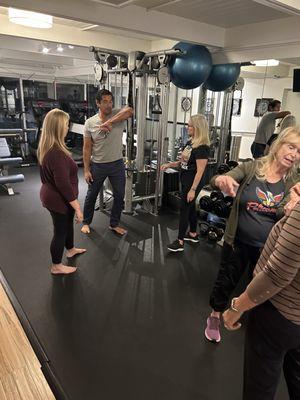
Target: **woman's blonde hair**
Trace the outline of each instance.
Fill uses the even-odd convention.
[[[209,133],[209,129],[207,121],[203,114],[196,114],[190,117],[190,122],[194,129],[194,135],[192,139],[191,140],[192,144],[192,148],[195,148],[201,145],[210,145]]]
[[[45,156],[49,150],[50,150],[55,146],[69,156],[71,155],[67,148],[64,141],[66,124],[69,120],[69,115],[65,112],[59,109],[55,108],[47,113],[44,119],[42,127],[42,131],[37,152],[39,163],[42,164]]]
[[[265,156],[259,159],[257,163],[256,173],[256,177],[261,180],[264,180],[267,172],[270,168],[272,164],[276,159],[277,154],[283,144],[289,143],[290,144],[296,144],[300,145],[300,127],[288,127],[279,134],[277,139],[273,142],[270,148],[268,155]],[[300,165],[300,161],[296,163],[293,163],[289,170],[287,171],[286,178],[290,178],[296,175],[298,169]]]

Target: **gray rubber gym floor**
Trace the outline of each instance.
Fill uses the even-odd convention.
[[[76,227],[76,245],[86,247],[89,252],[77,259],[78,271],[73,277],[52,277],[49,272],[49,246],[52,229],[49,213],[41,207],[39,199],[40,182],[37,167],[22,168],[26,182],[14,186],[18,193],[11,198],[0,189],[0,266],[9,285],[16,296],[45,351],[52,367],[68,397],[72,400],[155,400],[238,400],[242,399],[243,330],[233,333],[223,332],[221,345],[215,345],[206,341],[203,333],[207,315],[209,293],[217,273],[220,248],[203,240],[200,244],[187,246],[184,254],[166,255],[166,243],[176,238],[177,216],[171,213],[156,217],[141,213],[136,216],[123,216],[123,222],[130,232],[125,238],[119,238],[107,229],[108,215],[96,212],[91,236],[83,236]],[[287,400],[285,384],[281,383],[276,400]],[[84,198],[86,188],[81,176],[80,199]]]

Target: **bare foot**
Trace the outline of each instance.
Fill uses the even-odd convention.
[[[89,225],[83,225],[81,229],[81,232],[85,234],[89,234],[90,232],[90,230]]]
[[[75,272],[76,272],[77,268],[75,267],[70,266],[66,266],[62,264],[52,264],[51,271],[51,273],[55,275],[64,274],[71,274]]]
[[[128,231],[123,228],[119,226],[113,227],[109,226],[109,230],[110,229],[116,233],[117,234],[121,236],[125,235],[127,232]]]
[[[67,250],[66,254],[68,258],[71,258],[77,255],[82,254],[86,252],[86,249],[79,248],[75,248],[74,246],[74,248]]]

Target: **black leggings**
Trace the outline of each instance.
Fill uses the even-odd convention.
[[[60,264],[62,260],[64,250],[64,246],[68,250],[74,248],[74,228],[73,224],[74,216],[74,210],[70,209],[66,214],[57,213],[49,210],[52,217],[54,229],[54,234],[51,242],[50,249],[53,264]]]
[[[191,202],[187,202],[187,195],[191,188],[191,185],[182,184],[181,202],[180,215],[179,228],[178,239],[183,240],[189,225],[191,232],[196,232],[197,226],[197,217],[196,206],[195,202],[200,191],[200,186],[196,191],[194,200]]]
[[[219,272],[210,296],[210,305],[214,311],[221,312],[225,311],[228,306],[228,303],[233,292],[236,288],[245,271],[247,271],[247,281],[250,282],[253,277],[253,271],[260,256],[261,248],[256,247],[239,242],[236,242],[233,247],[224,241],[222,252]]]

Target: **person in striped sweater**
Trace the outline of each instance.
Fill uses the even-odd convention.
[[[244,377],[243,400],[273,400],[275,395],[282,368],[286,379],[290,400],[300,399],[300,195],[300,183],[292,189],[290,204],[286,206],[286,215],[272,229],[254,271],[254,277],[243,294],[238,297],[232,299],[231,306],[223,315],[224,326],[229,330],[239,329],[241,325],[239,321],[245,311],[250,310],[246,333],[244,364]]]

